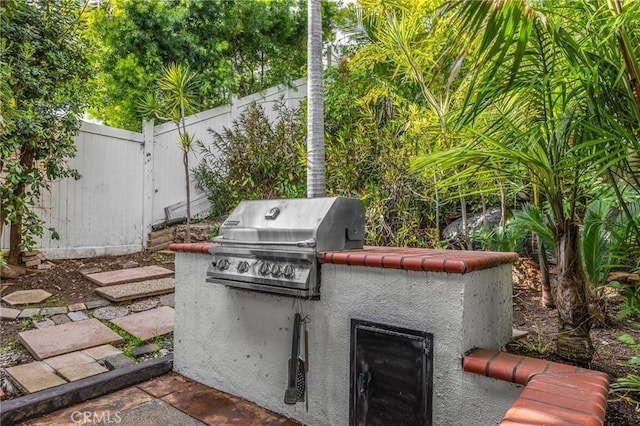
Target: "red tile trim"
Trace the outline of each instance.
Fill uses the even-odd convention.
[[[512,263],[519,257],[514,253],[489,252],[479,251],[441,250],[414,248],[384,247],[368,246],[360,250],[339,251],[321,254],[317,257],[321,263],[345,264],[353,266],[365,266],[420,271],[443,272],[461,274],[493,267],[502,264]]]
[[[469,372],[516,383],[527,386],[505,415],[500,426],[508,426],[522,424],[573,424],[602,426],[604,423],[609,385],[608,376],[600,372],[563,364],[484,349],[475,349],[463,358],[463,370]]]
[[[182,252],[204,254],[209,254],[209,248],[218,246],[218,243],[174,243],[169,246],[169,250],[177,252]]]
[[[358,250],[340,251],[317,254],[320,263],[344,264],[352,266],[363,266],[420,271],[443,272],[460,274],[490,268],[502,264],[512,263],[519,257],[514,253],[450,250],[441,250],[410,248],[378,247],[373,246]],[[178,252],[197,253],[209,254],[209,249],[219,245],[216,243],[174,243],[169,246],[170,250]]]

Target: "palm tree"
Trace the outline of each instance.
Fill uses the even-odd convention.
[[[154,117],[163,121],[171,121],[176,125],[184,169],[186,201],[186,241],[190,242],[190,224],[191,218],[190,201],[189,154],[194,146],[195,138],[186,128],[186,117],[196,112],[198,105],[198,82],[196,73],[190,72],[189,67],[181,64],[172,64],[164,68],[163,74],[157,80],[157,84],[160,91],[159,94],[149,94],[138,103],[139,110],[145,115]]]
[[[308,0],[308,28],[307,95],[308,99],[307,122],[307,192],[308,198],[321,197],[325,195],[325,158],[324,135],[323,88],[322,33],[321,0]]]
[[[461,178],[473,182],[485,176],[477,171],[492,167],[492,179],[499,177],[505,181],[530,174],[532,185],[550,207],[546,218],[555,243],[557,259],[557,276],[552,288],[560,320],[560,331],[556,338],[558,354],[568,359],[588,362],[593,355],[586,285],[579,249],[579,229],[587,202],[593,193],[593,185],[601,178],[616,173],[610,184],[616,186],[621,178],[637,179],[637,171],[628,165],[628,153],[638,146],[639,113],[630,83],[616,77],[624,74],[624,63],[614,37],[607,38],[621,22],[638,24],[638,7],[617,11],[627,19],[610,14],[606,6],[597,2],[563,1],[537,3],[535,8],[526,2],[451,2],[450,7],[459,19],[460,41],[479,40],[480,59],[475,63],[476,73],[468,92],[466,105],[458,121],[459,125],[470,127],[476,136],[464,145],[415,159],[416,168],[430,173],[465,166],[465,171],[454,178],[457,183]],[[517,169],[495,166],[510,163],[516,163]],[[455,184],[450,177],[441,183]]]

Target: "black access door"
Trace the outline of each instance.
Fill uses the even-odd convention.
[[[429,333],[359,320],[351,319],[350,426],[390,426],[431,425],[432,373],[433,355],[433,335]]]

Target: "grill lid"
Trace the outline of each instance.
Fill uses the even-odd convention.
[[[223,245],[292,246],[303,248],[311,248],[318,252],[363,248],[365,211],[359,199],[336,197],[322,197],[320,198],[261,200],[241,201],[220,227],[219,235],[213,240]]]

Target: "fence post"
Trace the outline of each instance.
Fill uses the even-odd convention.
[[[143,164],[143,195],[142,238],[143,250],[147,247],[148,235],[151,230],[153,210],[153,176],[154,160],[153,156],[154,146],[154,134],[155,128],[153,120],[143,120],[144,153]]]

